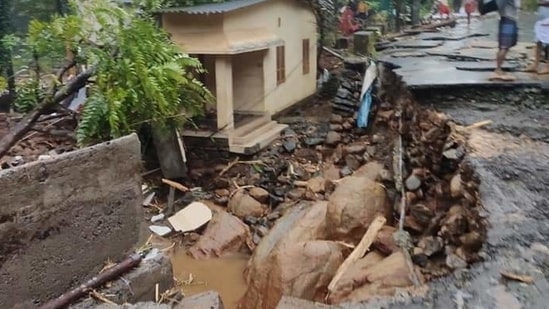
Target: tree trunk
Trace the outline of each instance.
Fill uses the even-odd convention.
[[[0,100],[0,112],[10,112],[11,102],[15,97],[15,79],[11,54],[10,50],[0,42],[0,76],[7,78],[9,95]],[[10,17],[11,5],[11,0],[0,0],[0,41],[5,36],[12,33]]]
[[[412,9],[411,15],[412,19],[412,25],[414,25],[415,26],[420,24],[420,16],[421,0],[412,0],[412,5],[411,9]]]

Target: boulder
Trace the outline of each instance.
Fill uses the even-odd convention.
[[[373,243],[373,246],[382,253],[387,255],[391,254],[399,249],[399,248],[395,242],[393,234],[398,230],[392,226],[384,225],[378,233]]]
[[[352,288],[350,288],[342,282],[339,286],[341,287],[339,291],[331,295],[329,301],[333,303],[349,302],[356,303],[368,300],[373,297],[380,296],[392,296],[399,289],[413,287],[412,275],[402,251],[397,251],[389,256],[379,260],[379,256],[370,258],[370,262],[364,260],[373,253],[368,254],[365,258],[356,262],[349,270],[352,281],[348,279],[346,282],[352,282]],[[423,278],[418,270],[414,268],[414,271],[420,283],[424,282]]]
[[[342,247],[338,244],[334,242],[318,240],[313,240],[289,244],[274,251],[269,266],[269,275],[267,279],[267,283],[268,289],[263,291],[262,297],[258,299],[251,299],[244,295],[240,308],[245,309],[270,309],[276,307],[282,296],[291,296],[309,300],[322,300],[326,292],[328,284],[340,265],[343,261],[343,256],[341,252]]]
[[[258,201],[263,204],[267,204],[269,202],[269,198],[270,196],[268,191],[262,188],[256,187],[249,189],[249,195]]]
[[[329,239],[356,242],[360,240],[375,217],[380,214],[386,217],[389,223],[392,216],[391,215],[391,207],[384,188],[382,185],[365,177],[349,176],[342,179],[329,199],[326,219],[326,223],[329,235]]]
[[[228,210],[236,216],[240,218],[243,218],[247,216],[260,217],[264,215],[268,212],[268,207],[255,199],[251,196],[246,193],[242,190],[238,190],[229,201],[228,206]]]
[[[343,261],[343,256],[341,252],[343,247],[334,242],[319,240],[300,242],[287,247],[283,250],[278,251],[274,270],[272,274],[272,289],[267,292],[273,296],[279,297],[274,304],[275,306],[282,295],[293,296],[308,300],[315,300],[319,301],[323,299],[328,285]],[[268,304],[267,308],[273,308],[272,304]]]
[[[324,142],[328,145],[335,146],[341,142],[341,135],[338,133],[334,131],[329,131]]]
[[[307,189],[312,192],[315,193],[322,193],[326,192],[326,180],[322,177],[315,177],[310,179],[307,183]]]
[[[460,174],[455,174],[457,175],[453,176],[450,182],[450,188],[451,196],[454,198],[458,198],[462,196],[463,194],[463,192],[462,179]]]
[[[373,161],[365,164],[355,171],[353,175],[354,176],[367,178],[373,181],[378,181],[384,178],[384,174],[389,173],[380,162]]]
[[[271,280],[276,270],[276,264],[278,252],[283,252],[294,245],[311,240],[325,239],[326,235],[326,229],[325,222],[327,207],[327,202],[321,201],[315,203],[303,202],[295,206],[289,210],[281,217],[270,231],[262,240],[255,249],[252,256],[249,261],[244,275],[248,286],[247,290],[241,301],[243,308],[274,308],[281,295],[271,295],[273,284]],[[266,307],[269,303],[270,307]]]
[[[219,294],[215,291],[207,291],[202,293],[186,297],[182,299],[179,303],[175,305],[173,309],[196,309],[200,308],[209,309],[224,309],[224,306]]]
[[[224,211],[218,211],[209,223],[204,233],[194,245],[189,250],[189,254],[196,259],[205,259],[215,257],[219,257],[229,253],[237,252],[244,248],[251,238],[250,228],[238,218]]]
[[[335,302],[351,293],[357,286],[357,281],[359,286],[363,283],[365,271],[370,267],[379,262],[383,260],[386,257],[378,251],[372,251],[365,256],[354,263],[343,274],[337,283],[330,295],[328,299],[331,303]]]

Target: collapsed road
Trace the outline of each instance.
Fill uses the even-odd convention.
[[[338,70],[333,99],[324,98],[280,117],[279,121],[291,125],[276,142],[255,157],[206,160],[202,153],[191,154],[191,180],[184,184],[191,188],[179,201],[178,208],[194,200],[207,200],[215,214],[206,227],[182,236],[177,234],[163,239],[184,243],[183,250],[175,250],[174,261],[185,255],[204,261],[205,268],[237,252],[243,253],[248,264],[239,262],[239,267],[245,268],[242,297],[234,302],[220,291],[226,308],[280,308],[294,308],[308,305],[319,308],[362,308],[366,304],[374,308],[469,308],[544,308],[549,288],[548,280],[549,250],[546,245],[549,234],[548,221],[549,162],[547,94],[538,88],[462,90],[423,90],[411,93],[398,75],[380,65],[379,83],[375,87],[368,129],[356,128],[363,70]],[[184,291],[204,279],[191,277],[197,269],[188,268],[189,278],[174,270],[178,282],[188,281]],[[311,301],[333,304],[329,306],[313,305]],[[401,221],[407,234],[396,233],[400,228]],[[158,207],[151,207],[150,215],[158,213]],[[236,277],[224,282],[241,282]],[[215,273],[210,280],[220,280]]]

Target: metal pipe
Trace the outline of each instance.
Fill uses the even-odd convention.
[[[68,306],[87,294],[90,290],[98,287],[116,278],[137,266],[141,262],[143,255],[136,253],[129,256],[121,262],[92,278],[78,287],[42,305],[37,309],[60,309]]]

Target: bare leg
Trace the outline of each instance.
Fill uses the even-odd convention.
[[[515,77],[514,76],[510,74],[506,74],[502,69],[503,62],[504,62],[509,49],[499,49],[499,50],[496,56],[496,68],[492,75],[491,74],[490,80],[515,81]]]
[[[549,63],[546,62],[537,72],[539,74],[549,74]],[[544,57],[545,61],[547,57],[548,53],[547,52],[549,47],[545,47],[545,53]],[[543,47],[543,45],[539,41],[540,51]],[[540,53],[541,55],[541,52]]]
[[[537,42],[536,46],[534,50],[534,63],[528,66],[525,71],[528,72],[536,72],[540,62],[542,46],[541,42]]]

